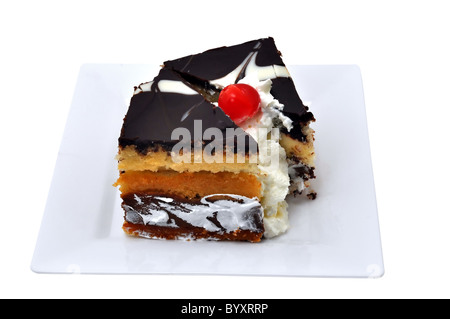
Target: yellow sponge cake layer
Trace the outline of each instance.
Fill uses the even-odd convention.
[[[170,153],[164,150],[156,151],[151,151],[144,155],[138,152],[134,146],[127,146],[119,151],[117,158],[119,162],[117,167],[121,171],[151,171],[155,172],[161,170],[170,170],[178,172],[193,172],[208,171],[212,173],[225,172],[240,173],[238,172],[253,173],[258,173],[256,159],[249,155],[245,156],[233,153],[231,158],[227,159],[225,154],[218,159],[213,157],[200,156],[200,159],[194,157],[193,151],[189,163],[174,161]],[[252,155],[256,157],[258,155]]]

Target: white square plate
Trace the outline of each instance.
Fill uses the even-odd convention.
[[[123,214],[118,190],[112,186],[118,175],[115,157],[122,121],[127,109],[134,85],[150,80],[157,74],[159,68],[146,65],[118,65],[88,64],[82,66],[65,130],[31,267],[33,271],[41,273],[148,274],[270,275],[275,276],[354,277],[381,277],[384,272],[362,83],[359,68],[355,66],[290,66],[289,69],[302,99],[309,105],[317,120],[312,126],[316,130],[317,178],[312,186],[318,193],[317,199],[312,201],[301,198],[289,198],[291,229],[285,235],[256,244],[241,242],[193,242],[152,240],[127,237],[122,230]]]

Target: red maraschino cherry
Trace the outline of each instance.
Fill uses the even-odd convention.
[[[261,99],[258,92],[252,86],[245,84],[233,84],[224,88],[220,93],[218,102],[221,109],[238,125],[251,118],[259,111]]]

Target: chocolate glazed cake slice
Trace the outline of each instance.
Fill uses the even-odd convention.
[[[248,141],[245,145],[257,145],[253,138],[238,127],[223,111],[206,100],[176,73],[169,69],[163,68],[154,80],[136,87],[127,113],[125,117],[119,142],[119,164],[120,176],[116,184],[120,189],[125,213],[123,229],[128,234],[141,237],[173,239],[202,239],[259,241],[264,233],[263,212],[259,199],[261,195],[261,184],[256,175],[256,164],[250,164],[251,148],[232,147],[231,154],[235,160],[230,163],[217,161],[217,156],[225,158],[230,150],[227,138],[223,139],[222,154],[218,150],[208,153],[200,152],[200,161],[195,151],[199,143],[201,152],[213,141],[206,136],[207,129],[213,128],[226,135],[226,131],[231,129],[235,133],[234,137],[241,135]],[[184,140],[184,144],[177,155],[188,155],[188,160],[179,162],[173,155],[173,148]],[[184,136],[174,134],[178,128]],[[216,160],[205,158],[208,154]]]
[[[315,118],[298,96],[292,79],[271,37],[228,47],[223,47],[165,62],[158,76],[152,81],[136,87],[119,139],[119,164],[120,176],[116,184],[121,190],[125,215],[124,229],[127,234],[144,237],[174,239],[175,238],[260,241],[262,237],[271,238],[287,232],[289,225],[286,197],[289,193],[298,194],[304,192],[314,174],[314,131],[308,126]],[[210,134],[213,129],[219,134]],[[228,135],[230,129],[234,134]]]
[[[314,116],[304,104],[298,94],[293,81],[286,67],[276,46],[273,38],[269,37],[232,46],[213,49],[197,54],[165,62],[165,67],[173,70],[192,83],[194,83],[209,101],[216,102],[221,90],[230,84],[237,83],[247,76],[255,75],[258,81],[271,80],[271,87],[270,94],[283,105],[282,113],[292,120],[292,126],[289,130],[278,123],[273,123],[282,130],[280,144],[286,150],[289,167],[290,183],[290,193],[300,194],[310,185],[308,180],[315,178],[314,171],[314,132],[308,124],[315,121]]]

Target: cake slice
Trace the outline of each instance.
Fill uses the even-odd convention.
[[[258,179],[256,165],[249,162],[251,154],[249,149],[232,149],[233,162],[229,163],[220,163],[203,157],[205,147],[210,141],[202,139],[209,128],[214,128],[226,133],[226,129],[240,132],[249,141],[253,138],[239,128],[221,109],[212,105],[193,89],[176,73],[170,70],[163,68],[153,82],[137,86],[124,122],[120,138],[119,164],[120,176],[117,182],[121,190],[125,215],[124,229],[126,233],[137,236],[173,239],[178,238],[235,239],[253,241],[259,241],[264,231],[262,222],[263,212],[258,198],[261,193],[261,184]],[[171,153],[180,140],[172,135],[177,128],[184,128],[193,139],[197,132],[196,121],[201,121],[200,138],[196,141],[192,139],[187,140],[189,152],[196,142],[200,143],[200,160],[195,158],[195,151],[191,153],[186,163],[175,160]],[[226,158],[226,152],[222,151],[222,156]]]
[[[313,132],[308,125],[314,118],[297,94],[294,84],[271,37],[228,47],[224,47],[166,62],[154,80],[137,86],[125,117],[119,141],[118,165],[120,173],[116,186],[120,186],[123,209],[125,213],[123,229],[128,234],[142,237],[172,239],[199,239],[260,241],[263,237],[270,238],[284,233],[289,228],[286,197],[290,193],[302,193],[314,175]]]

